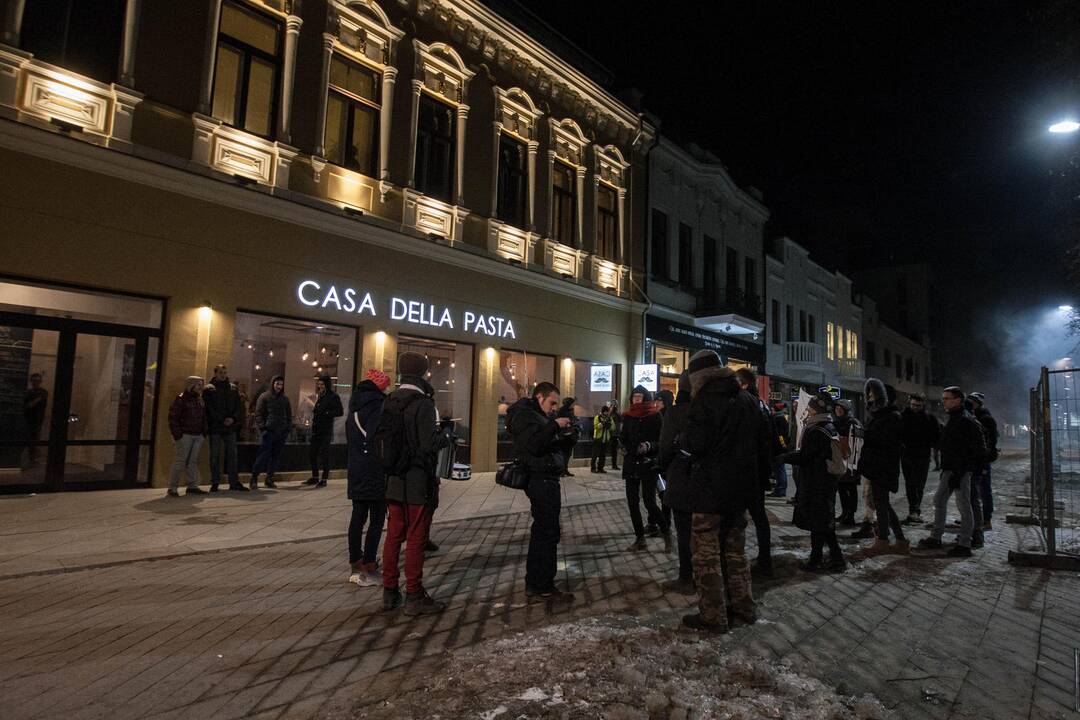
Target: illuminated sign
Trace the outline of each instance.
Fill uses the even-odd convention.
[[[633,387],[641,386],[652,392],[657,392],[659,388],[658,384],[659,372],[659,364],[635,364],[633,372]]]
[[[455,313],[447,306],[394,296],[390,298],[386,314],[390,320],[453,330],[459,328],[469,334],[516,339],[516,334],[512,321],[501,316],[485,314],[469,309]],[[303,280],[297,285],[296,294],[299,302],[305,306],[336,310],[345,313],[378,316],[377,304],[372,294],[350,287],[339,288],[334,285],[325,285],[313,280]]]
[[[613,365],[593,365],[590,369],[590,391],[595,392],[608,392],[612,391]]]

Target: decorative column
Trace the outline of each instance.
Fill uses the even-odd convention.
[[[134,70],[137,41],[139,15],[141,8],[141,0],[126,0],[120,64],[119,71],[119,84],[130,88],[134,88]]]
[[[217,37],[220,19],[222,0],[209,0],[210,8],[204,40],[205,54],[201,77],[198,113],[205,115],[210,115],[212,108],[212,91],[214,67],[216,63]]]
[[[528,175],[527,192],[527,211],[526,228],[530,233],[535,231],[535,195],[536,173],[536,162],[539,144],[536,140],[529,140],[527,148],[527,171]]]
[[[498,204],[498,179],[500,152],[499,154],[501,135],[503,127],[501,121],[497,120],[493,122],[493,133],[492,176],[493,182],[490,195],[490,204],[489,215],[493,218],[497,216]]]
[[[394,92],[397,70],[393,66],[388,66],[383,69],[382,84],[382,104],[380,110],[379,165],[379,176],[381,191],[384,197],[389,188],[390,177],[389,160]]]
[[[455,206],[464,207],[464,200],[463,191],[465,180],[465,150],[466,128],[469,106],[461,103],[457,108],[457,128],[456,155],[455,162],[456,166],[455,199]]]
[[[625,188],[620,187],[618,190],[618,205],[617,209],[618,215],[618,237],[619,245],[617,251],[617,257],[613,259],[620,264],[631,264],[626,261],[625,250],[625,240],[624,236],[625,220],[625,201],[627,192]],[[690,284],[692,287],[692,280]]]
[[[577,249],[585,250],[584,221],[584,195],[586,171],[585,167],[579,165],[576,166],[577,186],[576,198],[577,200],[576,217],[577,231]]]
[[[411,122],[410,128],[412,135],[409,145],[408,185],[411,189],[416,187],[415,167],[417,154],[417,141],[419,106],[420,96],[424,85],[423,81],[414,79],[412,85]]]
[[[324,32],[321,74],[321,86],[322,90],[318,104],[316,122],[316,139],[314,154],[320,157],[325,157],[325,130],[330,68],[334,41],[334,36]]]
[[[291,111],[298,38],[303,19],[294,15],[289,15],[286,21],[286,34],[285,38],[281,93],[278,140],[287,144],[291,144]]]
[[[25,0],[8,0],[2,29],[0,29],[0,42],[8,45],[12,47],[18,47],[20,38],[21,27],[25,6]]]

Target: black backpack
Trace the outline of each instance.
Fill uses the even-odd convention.
[[[403,476],[413,466],[414,448],[406,422],[406,409],[422,395],[414,393],[403,399],[400,395],[392,395],[384,402],[378,424],[371,442],[376,460],[386,474],[394,476]]]

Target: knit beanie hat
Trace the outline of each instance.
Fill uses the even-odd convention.
[[[424,355],[413,352],[405,352],[398,356],[398,370],[400,375],[422,377],[428,372],[429,366],[428,358]]]
[[[189,376],[185,379],[185,390],[190,390],[194,388],[196,384],[203,382],[205,381],[201,376],[193,375]]]
[[[808,404],[813,409],[820,414],[828,414],[832,408],[833,402],[831,396],[824,394],[820,394],[812,397]]]
[[[391,381],[389,376],[385,373],[377,369],[374,368],[367,370],[363,377],[367,380],[371,381],[380,391],[385,391],[389,386]]]
[[[708,349],[703,349],[691,356],[687,369],[690,376],[702,370],[719,366],[723,364],[719,354],[712,350]]]

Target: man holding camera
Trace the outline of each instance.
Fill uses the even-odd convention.
[[[571,418],[553,416],[560,402],[560,389],[550,382],[541,382],[535,387],[531,396],[520,399],[507,410],[507,429],[513,441],[514,456],[527,472],[529,480],[526,492],[531,502],[532,525],[526,565],[526,595],[531,599],[567,604],[573,601],[573,595],[554,586],[557,567],[557,549],[560,538],[561,487],[560,476],[565,470],[574,439],[567,434],[572,431]]]

